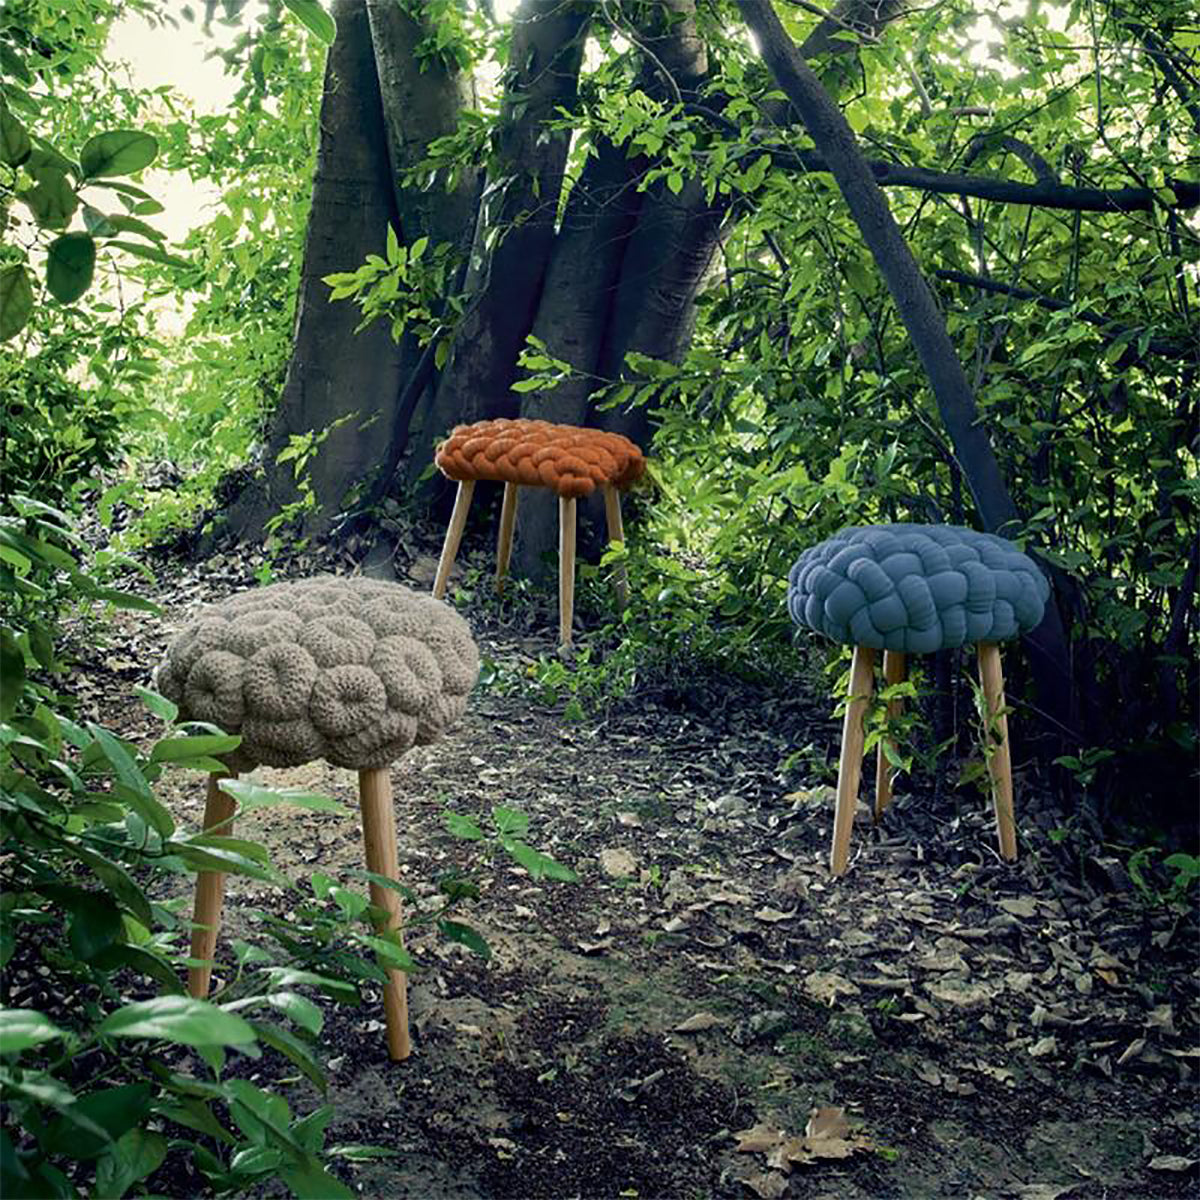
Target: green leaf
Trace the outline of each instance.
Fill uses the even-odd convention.
[[[332,798],[317,793],[295,788],[268,788],[243,780],[228,779],[222,781],[221,789],[239,801],[244,814],[256,808],[285,805],[319,811],[350,815],[350,810]]]
[[[97,1164],[95,1182],[95,1195],[120,1200],[133,1184],[149,1175],[161,1165],[167,1154],[168,1142],[161,1134],[139,1128],[132,1128],[122,1135],[109,1151]]]
[[[358,992],[356,987],[348,982],[316,973],[289,967],[268,969],[267,973],[271,979],[273,987],[283,989],[304,985],[313,986],[323,991],[332,998],[340,1002],[353,1004],[358,1002]]]
[[[237,748],[242,740],[240,735],[201,735],[172,737],[158,742],[153,748],[150,755],[151,762],[179,762],[198,757],[224,754]]]
[[[467,840],[483,840],[486,836],[481,828],[466,817],[454,812],[446,811],[443,815],[443,821],[449,831],[453,836]]]
[[[169,996],[127,1005],[108,1016],[95,1030],[100,1036],[158,1039],[194,1046],[244,1045],[256,1041],[254,1030],[244,1019],[204,1001],[182,996]]]
[[[165,838],[174,832],[174,822],[168,810],[151,794],[118,781],[113,788],[113,796],[129,808],[148,825]]]
[[[151,1084],[142,1082],[105,1089],[82,1096],[53,1122],[45,1137],[44,1146],[48,1152],[79,1160],[95,1157],[139,1122],[147,1113],[153,1088]],[[101,1132],[96,1132],[84,1125],[81,1118]]]
[[[118,609],[144,611],[157,615],[161,615],[162,609],[153,602],[135,594],[121,590],[102,587],[93,587],[87,593],[93,599],[111,604]]]
[[[311,1001],[293,992],[278,992],[269,994],[266,998],[267,1003],[283,1012],[287,1017],[315,1036],[320,1033],[323,1026],[324,1018],[319,1007]]]
[[[64,228],[69,222],[78,204],[78,197],[63,171],[50,167],[43,167],[37,172],[35,185],[18,193],[18,197],[30,210],[38,224],[45,228]]]
[[[0,1008],[0,1054],[16,1053],[45,1041],[65,1036],[63,1031],[42,1014],[33,1010]]]
[[[527,832],[529,824],[529,814],[502,806],[493,806],[492,811],[492,819],[497,831],[501,836],[510,835],[521,835]]]
[[[0,269],[0,340],[5,340],[15,335],[26,325],[32,312],[34,299],[32,289],[25,266],[19,263],[6,265]]]
[[[199,871],[213,871],[240,875],[273,883],[281,882],[278,873],[241,853],[221,845],[196,844],[192,839],[187,842],[165,841],[162,846],[166,853],[177,855],[192,868]]]
[[[82,206],[82,215],[87,232],[99,237],[110,236],[116,232],[108,216],[99,210],[84,202]]]
[[[0,162],[12,167],[20,166],[29,156],[32,150],[32,144],[25,128],[17,118],[5,107],[0,106]]]
[[[167,724],[173,724],[179,715],[179,710],[176,704],[153,690],[139,686],[135,686],[134,691],[141,699],[148,710]]]
[[[158,154],[158,142],[152,135],[132,130],[117,130],[103,133],[89,139],[84,145],[80,154],[80,165],[84,179],[133,174],[150,165]]]
[[[356,1194],[326,1171],[315,1157],[309,1155],[300,1165],[281,1168],[280,1176],[298,1200],[357,1200]]]
[[[66,847],[68,851],[88,865],[100,881],[115,899],[125,906],[135,918],[148,928],[152,927],[154,922],[149,903],[145,895],[124,868],[93,849],[81,844],[73,844]]]
[[[183,985],[171,967],[165,960],[142,948],[125,945],[114,945],[97,956],[91,964],[102,970],[110,971],[123,967],[136,971],[156,981],[169,993],[184,994]]]
[[[138,257],[161,264],[177,268],[190,269],[193,265],[190,261],[179,256],[168,253],[155,246],[126,241],[121,239],[114,239],[105,243],[106,247],[123,250]]]
[[[174,822],[167,811],[154,796],[147,781],[132,757],[116,737],[98,725],[89,722],[88,728],[104,756],[113,768],[119,781],[125,788],[117,793],[122,799],[126,799],[145,820],[164,838],[170,837],[175,828]]]
[[[314,35],[327,44],[332,44],[336,35],[336,23],[317,0],[284,0],[285,5]]]
[[[0,719],[7,720],[11,717],[23,692],[25,677],[25,660],[14,635],[9,628],[0,626]]]
[[[575,872],[550,857],[534,849],[518,839],[506,838],[501,842],[507,852],[536,879],[544,877],[570,882],[576,881],[578,877]]]
[[[26,65],[24,59],[9,45],[5,43],[0,43],[0,69],[18,79],[26,85],[31,85],[35,82],[34,77]]]
[[[124,927],[120,911],[108,897],[93,892],[90,903],[73,908],[68,931],[69,940],[72,950],[79,959],[88,962],[122,938]]]
[[[440,932],[447,940],[464,945],[486,960],[491,957],[491,950],[485,939],[474,928],[459,922],[445,919],[438,922]]]
[[[382,937],[378,937],[367,935],[358,935],[361,941],[375,950],[383,961],[383,965],[391,969],[396,969],[408,972],[419,970],[418,966],[407,951],[394,942]]]
[[[257,1021],[251,1021],[252,1028],[263,1043],[283,1054],[317,1087],[323,1091],[327,1085],[327,1079],[311,1051],[302,1041],[289,1031],[279,1026]]]
[[[95,242],[90,234],[82,232],[71,232],[56,238],[49,247],[46,274],[47,285],[52,295],[61,303],[69,304],[80,298],[91,285],[94,273],[96,250]]]
[[[345,1158],[350,1161],[367,1161],[373,1159],[392,1157],[398,1157],[401,1152],[394,1149],[371,1145],[350,1143],[328,1148],[324,1153],[328,1156]]]
[[[136,234],[157,243],[165,242],[165,235],[137,217],[125,214],[113,214],[106,217],[106,223],[109,228],[107,232],[97,236],[111,236],[111,232],[123,232]]]

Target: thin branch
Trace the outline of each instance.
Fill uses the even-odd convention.
[[[1153,189],[1140,187],[1112,189],[1072,187],[1048,180],[1035,183],[1026,183],[993,176],[943,172],[880,160],[867,160],[877,185],[911,187],[930,192],[974,197],[980,199],[1070,211],[1123,212],[1150,211],[1163,203]],[[785,169],[821,173],[833,171],[815,150],[794,150],[763,145],[760,150],[769,154],[776,165]],[[1168,179],[1165,184],[1175,193],[1175,203],[1169,207],[1185,210],[1200,206],[1200,181]],[[690,103],[685,106],[685,112],[702,117],[728,132],[743,136],[745,131],[733,121],[704,106]]]
[[[1193,361],[1200,352],[1200,342],[1191,346],[1185,343],[1153,338],[1148,341],[1144,352],[1138,352],[1136,343],[1139,333],[1137,329],[1117,324],[1094,312],[1083,310],[1073,313],[1078,319],[1098,328],[1105,341],[1111,343],[1120,340],[1131,340],[1130,348],[1140,357],[1144,353],[1179,361]],[[1053,311],[1071,310],[1073,306],[1069,303],[1049,297],[1025,288],[952,270],[944,269],[933,272],[938,278],[982,291],[1036,302],[1041,307]]]

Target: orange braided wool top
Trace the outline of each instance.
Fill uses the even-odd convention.
[[[447,477],[458,481],[483,480],[548,487],[564,498],[580,498],[591,494],[597,486],[608,484],[624,489],[642,476],[646,464],[641,450],[624,435],[596,429],[529,419],[493,419],[456,427],[434,456],[437,466]]]

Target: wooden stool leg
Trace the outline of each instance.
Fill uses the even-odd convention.
[[[573,613],[576,546],[576,498],[560,497],[559,563],[560,573],[559,588],[560,610],[560,646],[565,647],[571,646]]]
[[[359,783],[366,863],[369,871],[394,880],[398,875],[398,858],[392,789],[388,768],[359,770]],[[405,1060],[411,1053],[408,1022],[407,977],[403,971],[388,970],[388,981],[383,989],[389,1054],[393,1060]],[[401,905],[398,893],[372,881],[369,886],[372,903],[388,915],[379,925],[380,930],[399,928],[401,921]]]
[[[603,490],[607,521],[608,541],[624,544],[623,524],[620,503],[620,493],[613,485],[605,484]],[[617,567],[614,577],[615,587],[619,609],[623,610],[628,602],[628,583],[626,565],[622,561]]]
[[[860,645],[854,648],[848,703],[843,727],[834,828],[830,865],[832,874],[839,877],[845,872],[861,774],[865,734],[863,721],[873,688],[875,650]]]
[[[203,965],[188,967],[188,989],[191,996],[202,999],[208,995],[224,893],[225,872],[201,871],[197,876],[190,950],[191,959],[203,960]],[[211,773],[208,780],[203,827],[203,832],[229,836],[232,832],[232,821],[236,807],[235,801],[219,788],[222,778],[236,778],[236,773],[221,774]]]
[[[455,560],[465,526],[475,484],[474,480],[464,480],[459,482],[454,507],[449,526],[447,530],[432,593],[435,598],[443,598],[451,569]]]
[[[1001,658],[998,644],[981,642],[977,647],[981,682],[985,700],[986,735],[992,747],[987,756],[992,783],[1000,851],[1003,858],[1011,862],[1017,858],[1011,764]]]
[[[498,595],[502,595],[511,557],[516,516],[519,484],[507,482],[504,489],[497,546],[495,589]]]
[[[879,742],[877,752],[875,820],[879,820],[892,797],[892,769],[885,750],[886,738]],[[902,682],[905,677],[906,661],[903,653],[885,650],[883,658],[883,673],[885,687]],[[902,710],[902,702],[899,698],[887,701],[887,719],[890,723],[898,718]]]

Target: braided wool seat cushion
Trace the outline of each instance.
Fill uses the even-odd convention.
[[[434,461],[446,476],[457,481],[485,480],[551,488],[561,497],[576,498],[590,495],[596,487],[607,483],[622,489],[640,478],[646,465],[641,450],[624,435],[584,427],[525,419],[493,419],[457,427],[438,449]]]
[[[897,524],[847,528],[802,554],[789,573],[788,607],[793,620],[846,644],[917,654],[977,643],[1009,640],[1039,624],[1049,595],[1049,582],[1034,562],[1006,539],[961,527]]]
[[[258,764],[292,766],[323,758],[338,766],[359,769],[385,767],[416,743],[430,743],[463,714],[478,672],[478,652],[466,622],[444,603],[396,584],[328,576],[277,584],[240,594],[200,611],[171,643],[156,674],[157,689],[179,706],[181,719],[207,721],[244,740],[225,760],[232,770],[246,770]]]

